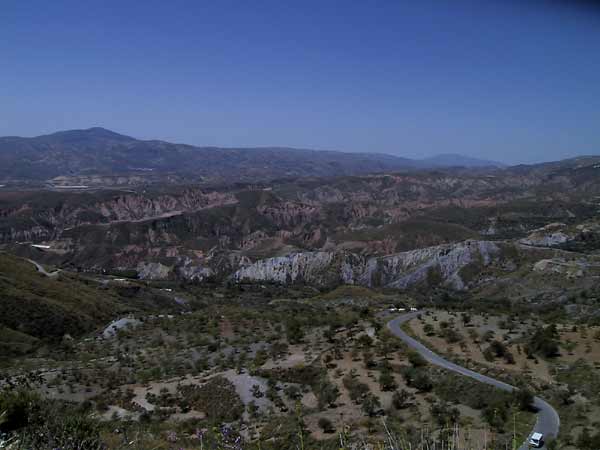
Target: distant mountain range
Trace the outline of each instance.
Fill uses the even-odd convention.
[[[134,175],[142,179],[157,179],[168,174],[182,177],[187,181],[229,180],[250,181],[289,177],[347,175],[447,167],[499,167],[501,163],[476,159],[454,154],[446,154],[419,160],[377,153],[356,153],[300,149],[280,147],[236,148],[201,147],[155,140],[140,140],[102,128],[96,127],[90,129],[64,131],[32,138],[14,137],[0,137],[0,182],[15,181],[46,181],[56,179],[85,181],[85,177]]]
[[[418,162],[426,166],[433,167],[467,167],[465,168],[474,167],[502,167],[505,165],[499,162],[475,158],[453,153],[445,153],[419,160]]]

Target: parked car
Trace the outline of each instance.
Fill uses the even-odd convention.
[[[534,432],[531,436],[529,440],[529,445],[535,448],[541,448],[543,445],[543,435],[540,433]]]

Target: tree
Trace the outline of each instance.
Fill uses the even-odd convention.
[[[33,393],[22,390],[16,391],[6,391],[0,394],[0,432],[15,432],[18,436],[18,447],[25,449],[45,449],[52,448],[88,450],[102,448],[99,423],[79,410],[70,407],[62,408],[55,402],[42,400]]]
[[[410,351],[408,354],[408,358],[409,362],[414,366],[412,367],[418,368],[426,365],[427,363],[425,359],[418,353],[414,351]]]
[[[368,393],[363,400],[362,407],[363,412],[370,417],[374,416],[380,410],[381,406],[379,399],[374,395],[372,393]]]
[[[320,409],[324,409],[326,406],[330,406],[334,404],[340,394],[338,387],[334,384],[329,381],[326,377],[322,377],[317,385],[315,393],[317,397],[318,401],[318,405]]]
[[[493,351],[490,346],[483,351],[483,355],[486,361],[492,362],[493,361],[495,356]]]
[[[484,419],[490,425],[498,430],[502,430],[505,425],[506,427],[508,416],[508,407],[504,401],[493,401],[484,408],[482,415]]]
[[[456,423],[460,417],[460,413],[458,409],[454,407],[450,407],[447,403],[439,403],[435,402],[437,403],[432,404],[430,408],[431,415],[435,419],[439,426],[444,426],[452,423]]]
[[[423,326],[423,330],[427,337],[428,336],[433,336],[435,332],[434,326],[428,323]]]
[[[452,344],[453,343],[461,342],[463,340],[463,336],[457,331],[453,328],[447,328],[443,330],[442,335],[448,343]]]
[[[597,450],[600,446],[600,431],[593,436],[588,429],[585,427],[577,440],[577,448],[583,450]]]
[[[293,400],[297,400],[302,397],[302,394],[299,387],[293,384],[288,386],[284,389],[285,396],[286,395],[289,399]]]
[[[494,354],[495,357],[504,357],[507,351],[507,349],[505,345],[501,342],[497,340],[493,340],[490,344],[490,348]]]
[[[381,372],[379,379],[379,383],[382,391],[389,391],[394,390],[397,386],[395,379],[393,375],[389,369]]]
[[[534,397],[532,393],[528,389],[524,388],[513,391],[513,397],[518,407],[522,410],[526,411],[530,411],[534,410]]]
[[[359,403],[365,395],[369,392],[369,388],[366,384],[359,381],[355,379],[352,375],[348,374],[342,380],[344,386],[348,391],[350,397],[353,402]]]
[[[362,334],[357,340],[357,344],[361,347],[365,348],[372,347],[373,343],[373,339],[368,335],[366,334]]]
[[[287,322],[286,326],[286,330],[287,338],[290,343],[295,344],[300,343],[304,337],[304,333],[302,325],[298,320],[292,318]]]
[[[433,384],[431,380],[427,374],[423,372],[419,372],[413,381],[412,386],[422,392],[428,392],[432,390]]]
[[[410,396],[409,392],[404,389],[403,389],[399,391],[395,391],[392,398],[392,405],[397,409],[403,409],[407,407]]]
[[[20,390],[16,391],[5,391],[0,396],[0,431],[5,432],[16,430],[27,425],[32,414],[39,409],[40,400],[38,396],[26,390]]]
[[[323,417],[318,420],[318,426],[322,429],[324,433],[333,433],[335,432],[335,428],[332,422],[328,419],[324,417]]]
[[[559,348],[558,341],[559,335],[555,324],[553,324],[541,329],[537,329],[536,331],[530,339],[528,343],[529,352],[539,354],[546,357],[555,357],[559,355]]]
[[[363,359],[365,366],[365,368],[369,369],[375,367],[376,363],[373,357],[373,354],[369,351],[365,350],[364,352],[363,350]]]

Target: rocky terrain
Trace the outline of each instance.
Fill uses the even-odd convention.
[[[57,266],[84,271],[118,273],[150,280],[193,280],[199,282],[262,282],[324,286],[343,284],[404,289],[427,283],[464,291],[523,269],[525,262],[530,273],[560,273],[571,279],[595,269],[595,253],[600,229],[596,220],[600,187],[596,158],[582,158],[549,164],[469,171],[456,169],[329,178],[301,178],[270,182],[138,188],[134,190],[0,190],[0,242],[10,252]]]
[[[174,442],[196,449],[198,439],[221,443],[233,435],[214,424],[232,424],[234,434],[246,442],[266,440],[260,448],[276,448],[299,437],[313,448],[340,448],[335,434],[350,424],[354,435],[386,440],[386,424],[417,430],[411,437],[415,445],[423,439],[423,422],[436,428],[451,423],[484,443],[493,429],[497,448],[507,448],[516,433],[523,442],[537,422],[528,395],[519,398],[518,425],[511,421],[516,398],[432,367],[398,344],[384,325],[402,310],[417,309],[411,326],[450,360],[465,355],[462,365],[522,388],[551,402],[568,426],[557,437],[570,450],[586,440],[584,429],[596,422],[576,410],[597,397],[597,388],[578,388],[597,381],[592,367],[572,358],[582,353],[595,362],[600,286],[600,180],[596,158],[584,158],[540,165],[499,168],[420,170],[331,177],[302,177],[232,183],[182,182],[105,189],[9,186],[0,189],[0,360],[4,365],[0,401],[26,401],[38,410],[64,408],[55,424],[36,418],[45,428],[34,435],[58,435],[65,415],[85,413],[109,448],[130,448],[135,439],[139,448],[171,448]],[[564,354],[557,357],[551,325],[562,320]],[[477,321],[480,331],[470,330],[469,320]],[[591,336],[583,336],[583,323],[589,324]],[[573,342],[579,332],[580,350]]]
[[[487,267],[500,252],[499,247],[490,241],[466,241],[461,243],[424,248],[381,257],[364,258],[353,254],[339,254],[328,252],[297,253],[287,256],[264,259],[239,269],[233,276],[236,281],[265,281],[281,283],[306,283],[315,285],[355,284],[371,287],[405,288],[424,282],[429,278],[439,276],[441,282],[459,290],[465,288],[465,283],[460,274],[461,269],[477,262]]]
[[[33,193],[28,191],[0,193],[2,208],[1,216],[5,225],[0,232],[0,242],[27,241],[45,239],[54,239],[66,230],[86,225],[106,225],[122,222],[135,222],[158,218],[164,218],[213,207],[233,204],[237,202],[234,196],[226,192],[207,191],[192,187],[165,194],[156,193],[150,195],[134,192],[105,191],[90,193],[59,193],[47,191]]]

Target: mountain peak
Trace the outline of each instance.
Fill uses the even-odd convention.
[[[126,141],[132,141],[134,138],[124,135],[118,133],[102,127],[92,127],[85,129],[78,129],[55,132],[51,134],[37,137],[37,138],[57,140],[61,142],[73,142],[83,140],[95,140]]]

